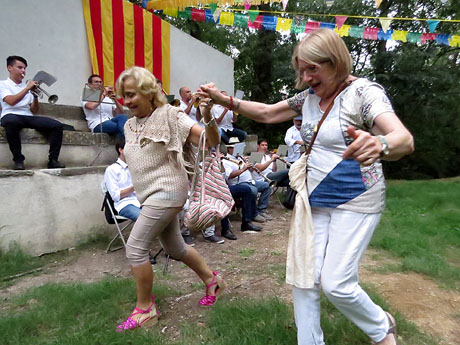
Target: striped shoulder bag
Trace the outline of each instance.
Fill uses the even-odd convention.
[[[195,165],[195,171],[192,182],[191,190],[189,198],[189,207],[186,212],[184,220],[185,226],[191,230],[203,230],[216,223],[229,214],[234,204],[234,201],[220,168],[221,164],[220,159],[212,154],[207,157],[205,147],[205,131],[203,131],[200,138],[198,153]]]

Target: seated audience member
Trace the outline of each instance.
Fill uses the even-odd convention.
[[[139,216],[141,208],[135,192],[126,160],[124,154],[125,141],[123,136],[116,139],[115,148],[118,154],[118,158],[116,162],[109,166],[107,168],[104,175],[104,180],[108,191],[114,202],[114,206],[119,215],[130,219],[136,221]]]
[[[280,171],[277,171],[276,161],[279,157],[276,153],[270,154],[268,151],[268,139],[260,139],[258,142],[258,147],[257,151],[264,154],[260,163],[256,164],[256,168],[269,179],[273,181],[276,181],[276,185],[280,187],[289,187],[289,169],[284,169]],[[264,180],[258,173],[254,173],[256,180]]]
[[[262,228],[253,224],[252,221],[263,222],[266,220],[258,214],[256,201],[258,193],[257,187],[253,184],[252,175],[248,169],[252,166],[250,163],[239,161],[232,155],[233,153],[234,145],[230,144],[227,147],[228,154],[222,158],[223,165],[225,169],[226,179],[233,198],[242,198],[242,218],[241,231],[261,231]],[[224,230],[229,232],[229,228]],[[222,233],[224,237],[226,236]]]
[[[124,110],[122,105],[118,101],[114,92],[113,87],[109,86],[104,87],[104,83],[101,77],[97,74],[93,74],[88,79],[88,86],[95,90],[101,90],[101,98],[100,102],[82,101],[82,105],[88,125],[93,133],[106,133],[117,137],[124,136],[124,126],[127,120],[127,116],[123,114]]]
[[[241,143],[246,137],[247,133],[240,129],[232,127],[237,120],[237,114],[227,108],[217,104],[212,106],[211,112],[216,121],[218,125],[221,137],[222,142],[227,145],[231,137],[237,137]],[[222,91],[223,94],[227,95],[226,91]]]
[[[181,99],[179,107],[197,123],[203,127],[204,126],[201,122],[201,115],[199,107],[194,105],[197,100],[199,95],[195,94],[192,94],[189,87],[184,86],[180,88],[179,93]]]
[[[65,165],[58,161],[63,137],[63,124],[53,119],[37,115],[39,108],[38,95],[34,92],[38,84],[36,81],[31,80],[26,84],[23,80],[26,74],[27,62],[22,56],[9,56],[6,61],[9,74],[9,78],[0,82],[1,120],[1,124],[5,129],[6,138],[13,156],[14,166],[14,170],[25,170],[24,163],[25,158],[22,152],[20,133],[21,128],[31,128],[37,130],[46,137],[50,144],[49,155],[48,168],[65,168]]]
[[[300,158],[301,153],[300,149],[302,144],[303,146],[305,142],[301,139],[300,131],[302,124],[302,114],[293,119],[294,125],[287,130],[285,137],[285,142],[288,147],[288,155],[287,160],[289,163],[293,163]]]

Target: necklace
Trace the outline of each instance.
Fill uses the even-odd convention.
[[[136,126],[135,132],[136,136],[136,142],[139,142],[139,138],[142,133],[146,127],[146,123],[149,117],[139,119],[138,117],[135,122]]]

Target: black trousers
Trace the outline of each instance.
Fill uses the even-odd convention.
[[[6,114],[1,119],[1,126],[5,128],[6,136],[10,150],[13,155],[13,161],[18,162],[22,162],[25,158],[22,154],[21,149],[20,130],[23,128],[31,128],[36,130],[43,134],[50,144],[49,159],[59,160],[58,159],[62,143],[63,133],[63,125],[58,121],[50,118],[39,116],[29,116],[10,114]]]

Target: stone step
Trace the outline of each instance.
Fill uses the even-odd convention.
[[[106,134],[74,131],[63,131],[63,143],[59,160],[68,167],[84,167],[94,165],[106,165],[110,164],[116,160],[117,156],[114,146],[115,139]],[[24,163],[27,168],[41,168],[46,167],[48,160],[49,145],[42,134],[32,129],[25,128],[21,132],[22,153],[26,158]],[[11,169],[13,163],[11,154],[6,140],[4,127],[0,127],[0,169]]]

